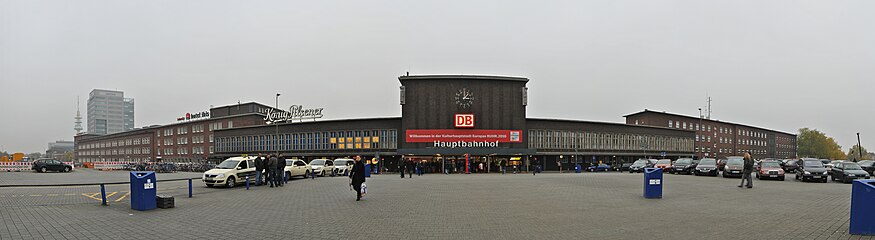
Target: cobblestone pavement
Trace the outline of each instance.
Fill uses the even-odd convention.
[[[141,212],[132,210],[126,199],[103,207],[96,200],[74,204],[41,203],[35,197],[30,204],[0,206],[0,239],[118,239],[123,238],[164,239],[243,238],[266,239],[644,239],[870,239],[874,237],[847,235],[851,185],[835,183],[800,183],[789,177],[787,181],[755,181],[754,189],[742,189],[735,187],[741,180],[706,177],[665,175],[664,199],[643,199],[642,174],[613,173],[553,174],[531,174],[433,175],[403,179],[395,175],[380,175],[368,179],[369,194],[360,202],[356,202],[345,177],[292,180],[283,188],[254,187],[250,190],[240,187],[232,189],[208,188],[195,181],[195,198],[186,198],[187,189],[173,189],[188,186],[183,182],[159,183],[159,192],[167,191],[176,196],[176,208]],[[30,188],[0,188],[0,194],[12,195],[34,190]],[[79,193],[74,189],[61,188],[65,191]]]

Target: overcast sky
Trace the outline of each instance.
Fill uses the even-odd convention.
[[[0,0],[0,150],[15,152],[44,152],[49,141],[73,139],[77,96],[81,96],[83,117],[89,91],[95,88],[121,90],[136,100],[136,125],[169,124],[185,113],[208,110],[210,106],[255,101],[273,105],[275,92],[281,92],[280,105],[302,104],[309,107],[324,107],[328,119],[400,116],[397,76],[405,74],[478,74],[520,76],[530,78],[528,116],[616,122],[624,122],[623,115],[646,109],[696,116],[708,93],[714,100],[712,118],[795,133],[801,127],[817,128],[836,138],[845,151],[856,142],[855,133],[862,132],[863,146],[875,150],[875,93],[875,1],[730,0],[646,1],[321,1],[67,1]]]

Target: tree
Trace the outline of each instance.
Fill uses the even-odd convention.
[[[841,150],[841,146],[837,144],[834,139],[815,129],[801,128],[797,137],[797,152],[800,157],[810,157],[826,159],[844,159],[848,156]]]
[[[862,152],[860,149],[859,145],[854,145],[854,146],[850,148],[847,155],[848,159],[846,159],[850,161],[871,160],[870,156],[865,148],[862,148]],[[861,152],[863,153],[863,158],[861,158],[860,153]]]

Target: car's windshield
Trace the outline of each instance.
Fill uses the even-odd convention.
[[[777,162],[774,162],[770,161],[768,162],[762,162],[762,167],[767,168],[779,168],[780,166],[781,165]]]
[[[658,160],[656,164],[671,164],[671,160]]]
[[[632,164],[635,165],[644,165],[648,163],[648,161],[646,160],[641,159],[636,161]]]
[[[823,168],[823,165],[821,161],[815,160],[808,160],[804,161],[804,167],[809,168],[807,167],[816,168]]]
[[[333,165],[337,165],[340,166],[345,165],[346,160],[336,160],[332,162],[335,164]]]
[[[857,163],[858,165],[863,166],[873,166],[873,163],[875,163],[875,161],[865,160],[867,161],[861,161]]]
[[[286,160],[286,166],[292,166],[294,162],[294,160]]]
[[[217,166],[216,165],[216,169],[231,169],[236,168],[239,162],[238,160],[226,160]]]
[[[714,159],[702,159],[699,164],[700,165],[716,165],[716,160]]]
[[[729,159],[728,159],[726,164],[729,165],[743,165],[743,159],[739,158],[731,158]]]
[[[314,160],[309,164],[314,165],[322,165],[324,164],[324,160]]]
[[[680,159],[676,161],[675,164],[684,165],[688,165],[692,163],[692,159]]]
[[[844,169],[847,170],[862,170],[862,168],[858,165],[854,163],[845,163],[844,165]]]

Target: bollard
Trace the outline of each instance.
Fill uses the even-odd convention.
[[[245,181],[246,181],[245,186],[246,184],[246,190],[249,190],[250,187],[249,178],[250,177],[246,176]]]
[[[192,180],[190,177],[188,181],[189,198],[192,198],[193,194],[192,187]]]
[[[102,182],[100,185],[101,189],[102,201],[102,205],[106,206],[107,204],[107,199],[106,195],[105,186]]]

